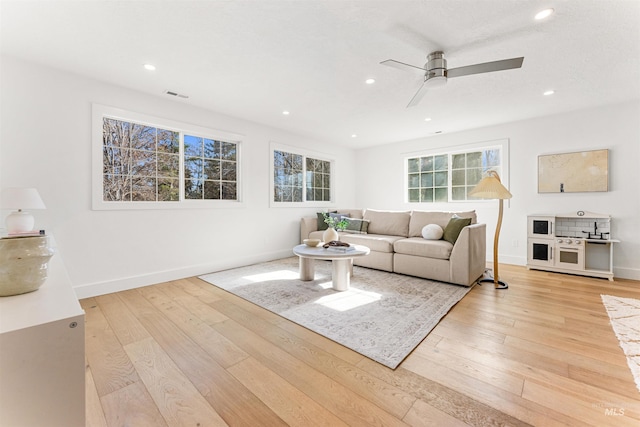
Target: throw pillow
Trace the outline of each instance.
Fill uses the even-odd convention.
[[[344,218],[349,218],[350,216],[350,214],[346,214],[334,212],[329,213],[329,215],[330,217],[335,219],[337,223],[338,222],[340,221]]]
[[[444,231],[439,225],[435,224],[429,224],[424,226],[422,230],[422,235],[424,239],[431,240],[440,240],[443,236]]]
[[[327,230],[328,226],[324,221],[324,219],[323,212],[318,212],[317,215],[317,229],[318,231],[322,231]],[[338,211],[329,212],[330,216],[332,214],[330,213],[335,213]]]
[[[450,220],[443,232],[443,239],[449,242],[454,245],[462,229],[466,226],[470,225],[472,220],[471,218],[461,218],[456,215],[454,215]]]
[[[349,223],[347,227],[344,231],[347,233],[360,234],[367,234],[369,222],[365,220],[352,218],[347,218],[348,223]]]

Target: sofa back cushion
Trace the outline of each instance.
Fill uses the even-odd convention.
[[[351,218],[360,219],[364,218],[363,217],[363,210],[361,209],[338,209],[337,213],[343,214]]]
[[[477,222],[477,218],[475,210],[462,212],[414,211],[411,212],[409,227],[409,233],[408,237],[422,237],[422,231],[423,227],[429,224],[437,224],[444,230],[453,216],[454,214],[462,218],[471,218],[471,224],[475,224]]]
[[[376,234],[397,236],[408,237],[409,229],[409,224],[411,216],[409,211],[383,211],[368,209],[364,213],[364,219],[369,221],[368,232],[370,234]]]

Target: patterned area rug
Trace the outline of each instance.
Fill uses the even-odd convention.
[[[349,291],[340,292],[331,289],[331,262],[315,260],[315,280],[304,282],[299,280],[298,257],[293,257],[204,275],[200,278],[320,334],[394,370],[410,352],[419,344],[456,303],[469,292],[470,288],[375,270],[356,266]]]
[[[610,319],[611,324],[622,348],[627,358],[627,362],[635,381],[637,387],[640,392],[640,300],[606,295],[601,295],[602,300]]]

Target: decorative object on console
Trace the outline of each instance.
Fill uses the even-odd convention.
[[[503,199],[509,199],[513,196],[501,183],[498,173],[494,171],[488,171],[487,176],[480,181],[475,188],[468,192],[470,196],[486,199],[499,199],[499,214],[494,237],[493,278],[482,279],[477,282],[493,282],[495,289],[504,289],[508,288],[508,284],[499,280],[498,265],[498,250],[499,236],[503,214]]]
[[[423,227],[422,232],[422,238],[429,240],[440,240],[443,236],[443,229],[439,225],[435,224],[428,224]]]
[[[31,232],[34,230],[34,219],[31,214],[23,209],[46,209],[46,208],[38,192],[35,188],[7,188],[2,191],[1,200],[1,205],[3,209],[15,209],[15,211],[8,215],[5,221],[8,234],[17,234]]]
[[[27,293],[37,290],[46,280],[48,272],[48,262],[55,252],[49,246],[48,236],[39,237],[20,237],[0,239],[0,297],[9,296]]]

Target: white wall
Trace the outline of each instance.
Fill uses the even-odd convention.
[[[361,188],[356,197],[358,206],[385,209],[427,210],[444,209],[452,211],[474,209],[478,211],[479,221],[487,223],[488,258],[493,255],[493,238],[497,216],[497,201],[420,205],[404,204],[404,163],[405,153],[441,147],[448,147],[507,138],[510,140],[510,165],[509,188],[514,197],[506,204],[499,245],[499,262],[522,265],[526,264],[526,215],[538,213],[567,213],[581,210],[612,215],[612,237],[623,241],[614,248],[614,272],[617,277],[640,279],[640,102],[631,102],[478,129],[391,144],[357,151],[358,166],[356,179]],[[609,148],[609,181],[610,191],[598,193],[537,194],[537,156],[543,154],[568,152]],[[367,183],[363,191],[363,182]]]
[[[84,297],[286,256],[299,240],[299,218],[317,211],[309,208],[269,208],[269,145],[271,141],[324,153],[337,159],[335,173],[338,182],[354,182],[354,159],[352,151],[276,129],[192,107],[186,102],[155,97],[8,57],[2,57],[0,72],[1,115],[0,128],[0,181],[4,187],[20,186],[37,187],[48,209],[34,212],[37,226],[52,233],[78,295]],[[240,208],[140,211],[91,211],[91,103],[97,103],[136,112],[244,135],[242,150],[244,206]],[[338,184],[336,199],[337,206],[354,206],[355,189]]]

